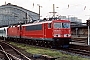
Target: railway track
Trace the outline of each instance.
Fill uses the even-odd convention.
[[[1,42],[0,40],[0,52],[3,54],[1,55],[0,55],[2,60],[2,58],[5,60],[31,60],[31,59],[27,57],[16,49],[10,45],[4,42]]]
[[[90,47],[88,46],[75,45],[71,44],[69,48],[65,49],[62,48],[61,51],[65,51],[63,52],[70,54],[75,55],[75,54],[83,57],[87,57],[90,58]]]
[[[90,51],[83,50],[77,49],[69,48],[68,51],[73,53],[78,54],[89,56],[90,56]]]
[[[0,50],[0,60],[10,60],[8,56],[4,51]]]
[[[30,55],[29,58],[27,57],[16,49],[12,46],[6,42],[4,41],[0,41],[0,58],[4,60],[53,60],[58,59],[47,55]],[[2,54],[1,55],[1,53],[2,53]]]

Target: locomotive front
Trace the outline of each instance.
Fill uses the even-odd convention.
[[[56,20],[58,21],[53,21],[53,38],[56,46],[57,45],[61,47],[68,47],[69,45],[69,43],[71,39],[71,34],[70,21],[68,20]]]

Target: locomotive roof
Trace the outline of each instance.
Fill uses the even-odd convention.
[[[30,24],[31,23],[27,24],[21,25],[23,26],[34,25],[36,25],[46,23],[51,23],[53,21],[46,21],[42,22],[32,23]]]
[[[32,23],[21,25],[23,26],[34,25],[36,25],[46,23],[51,23],[53,21],[56,21],[56,20],[52,20],[52,21],[47,21],[39,22]],[[68,20],[57,20],[57,21],[67,22],[71,22]],[[20,26],[19,24],[18,27]]]
[[[46,21],[33,23],[29,24],[31,23],[22,25],[23,26],[34,25],[46,23],[51,23],[53,21],[58,21],[67,22],[71,22],[68,20],[53,20],[49,21]]]

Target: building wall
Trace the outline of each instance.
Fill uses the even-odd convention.
[[[87,37],[88,35],[88,29],[86,28],[78,28],[76,31],[76,28],[72,28],[74,29],[71,29],[72,35],[72,37]]]
[[[32,22],[34,20],[38,20],[39,18],[39,14],[36,13],[23,8],[16,5],[12,5],[11,3],[6,4],[8,5],[4,5],[0,6],[0,26],[3,25],[7,25],[19,23],[22,22],[20,23]]]

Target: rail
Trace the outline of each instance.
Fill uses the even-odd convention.
[[[2,50],[5,54],[7,56],[8,60],[16,59],[15,60],[22,60],[22,58],[26,60],[32,60],[30,58],[26,57],[26,56],[10,45],[3,42],[0,42],[1,45],[0,46]],[[11,47],[9,48],[10,51],[13,51],[15,53],[14,56],[13,53],[11,53],[9,51],[5,50],[5,47],[7,45],[8,47]],[[21,56],[21,57],[18,57],[18,56]],[[17,54],[16,56],[15,54]],[[4,46],[4,49],[3,46]],[[3,44],[5,44],[3,45]],[[13,49],[11,50],[11,49]],[[10,58],[10,57],[12,57]],[[21,57],[23,57],[21,58]],[[5,46],[4,45],[5,45]],[[16,52],[16,53],[15,52]],[[12,59],[11,59],[12,58]]]

